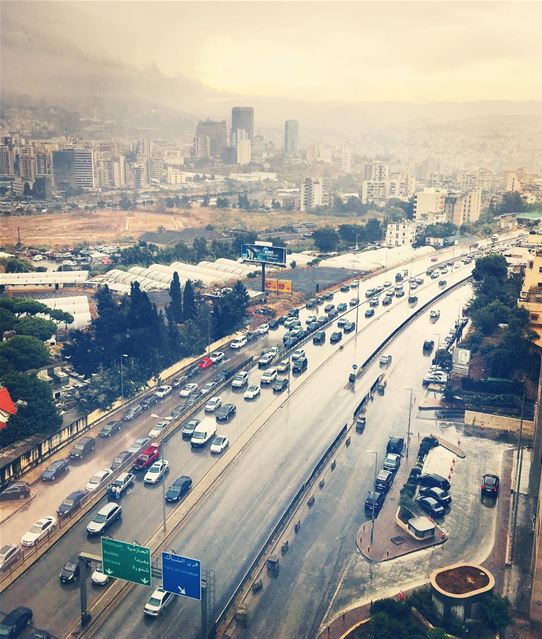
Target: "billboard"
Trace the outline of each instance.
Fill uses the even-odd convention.
[[[287,293],[292,293],[292,281],[290,280],[275,279],[271,278],[266,278],[265,283],[265,287],[266,291],[274,292]]]
[[[286,266],[286,251],[285,247],[259,245],[255,244],[242,245],[241,252],[241,257],[244,261],[248,262],[263,263],[278,266]]]

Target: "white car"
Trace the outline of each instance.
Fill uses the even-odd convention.
[[[269,331],[269,326],[266,322],[258,327],[257,331],[260,335],[264,335],[268,333]]]
[[[271,353],[276,357],[279,352],[279,347],[277,346],[272,346],[268,351],[268,353]]]
[[[169,465],[167,460],[156,460],[152,465],[146,473],[144,477],[144,484],[155,484],[159,482],[169,471]]]
[[[275,354],[270,352],[266,352],[260,357],[258,361],[258,365],[261,369],[265,367],[271,363],[275,357]]]
[[[264,384],[270,384],[275,380],[277,376],[277,372],[276,368],[273,368],[268,370],[262,375],[261,379],[261,383]]]
[[[149,431],[148,435],[151,439],[159,436],[162,432],[167,426],[170,420],[169,421],[165,420],[162,420],[157,423],[151,431]]]
[[[261,390],[259,385],[252,385],[247,388],[247,389],[244,394],[244,399],[250,399],[250,400],[254,399],[260,395],[260,390]]]
[[[147,615],[155,617],[159,616],[164,609],[172,602],[175,596],[171,593],[160,588],[157,588],[150,597],[145,605],[144,612]]]
[[[164,385],[159,387],[156,389],[155,394],[159,399],[162,399],[168,396],[172,391],[172,387],[168,385]]]
[[[91,576],[91,580],[93,584],[100,586],[108,585],[107,584],[110,580],[110,576],[103,572],[103,566],[100,562],[94,571]]]
[[[215,396],[211,398],[210,398],[205,405],[204,410],[207,413],[212,413],[216,411],[222,404],[222,401],[220,397],[216,396]]]
[[[219,454],[223,452],[229,445],[229,441],[227,437],[223,436],[216,436],[213,440],[211,444],[210,451],[213,454]]]
[[[243,388],[248,382],[248,372],[244,371],[239,371],[234,377],[231,384],[232,388]]]
[[[424,385],[433,384],[446,384],[448,380],[448,375],[444,373],[440,372],[433,372],[424,377],[422,382]]]
[[[230,345],[232,349],[240,349],[246,345],[248,340],[244,336],[233,340]]]
[[[290,364],[289,360],[283,360],[278,364],[277,368],[277,372],[279,373],[283,373],[287,372],[290,368]]]
[[[57,519],[51,516],[47,516],[35,522],[29,530],[22,536],[21,542],[23,546],[33,546],[46,536],[51,531],[56,527]]]
[[[195,383],[187,383],[180,392],[179,395],[182,397],[187,397],[197,390],[199,384]]]
[[[124,472],[119,475],[115,481],[111,483],[108,489],[111,495],[117,498],[121,497],[123,493],[129,489],[134,483],[134,475],[129,472]]]
[[[99,471],[92,476],[86,485],[85,489],[89,492],[91,492],[99,488],[108,477],[112,474],[112,470],[110,468]]]
[[[211,353],[209,357],[212,361],[213,363],[217,363],[225,359],[225,355],[223,352],[217,351],[218,352]]]
[[[208,393],[216,386],[216,382],[207,382],[207,383],[203,385],[200,391],[201,395],[204,395]]]
[[[304,349],[297,349],[292,355],[292,360],[296,360],[302,358],[306,356],[305,353]]]
[[[316,321],[317,321],[317,317],[315,315],[311,315],[306,318],[306,323],[307,325]]]
[[[392,360],[392,356],[388,354],[389,355],[382,355],[380,358],[380,365],[385,366],[391,364]]]
[[[440,311],[437,309],[433,309],[435,310],[431,310],[430,315],[430,319],[437,320],[438,320],[440,316]]]

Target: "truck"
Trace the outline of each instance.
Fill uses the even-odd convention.
[[[200,448],[206,446],[207,443],[213,439],[216,434],[216,420],[212,417],[205,417],[196,427],[191,438],[191,444],[192,448]]]
[[[160,458],[160,447],[155,444],[151,444],[140,454],[139,454],[134,463],[132,469],[135,471],[142,471],[148,469],[156,460]]]

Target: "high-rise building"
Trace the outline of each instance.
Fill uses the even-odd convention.
[[[211,156],[210,149],[211,147],[210,142],[210,138],[206,135],[196,135],[193,141],[193,146],[192,153],[193,157],[198,158],[208,158]]]
[[[216,121],[206,120],[198,122],[196,133],[196,137],[201,136],[206,136],[209,140],[209,157],[216,158],[220,158],[227,143],[227,132],[226,121]]]
[[[413,244],[416,238],[417,225],[415,221],[405,219],[394,223],[389,223],[386,228],[385,243],[388,246],[393,247],[409,245]]]
[[[387,181],[389,176],[389,165],[384,162],[376,160],[365,164],[364,176],[365,180],[372,181]]]
[[[19,174],[23,179],[31,181],[35,179],[37,172],[37,165],[35,156],[31,154],[24,154],[19,157]]]
[[[3,144],[0,148],[0,175],[14,175],[15,171],[15,158],[14,151],[12,146],[7,144]]]
[[[232,133],[241,130],[245,130],[249,140],[253,140],[254,130],[254,107],[232,107],[232,124],[231,129]]]
[[[384,203],[388,198],[388,182],[384,180],[362,180],[361,197],[361,203],[366,204],[372,202],[379,204]]]
[[[323,204],[323,186],[320,178],[307,177],[301,182],[300,197],[300,211],[312,209]]]
[[[122,154],[111,160],[111,186],[115,188],[120,188],[125,186],[126,182],[126,165],[125,158]]]
[[[92,149],[62,149],[57,151],[53,151],[52,158],[52,162],[53,176],[55,187],[60,189],[73,188],[87,190],[95,188],[95,180],[93,154]]]
[[[50,175],[51,171],[50,164],[50,157],[45,153],[38,152],[36,155],[37,175],[40,176],[46,175]]]
[[[479,189],[458,195],[450,195],[445,198],[445,205],[444,210],[447,221],[459,226],[476,222],[479,218],[480,214],[481,196],[481,192]]]
[[[444,207],[445,203],[446,191],[433,188],[426,188],[422,191],[416,193],[414,205],[414,219],[420,223],[430,224],[445,221]]]
[[[284,156],[287,158],[295,158],[298,154],[298,146],[299,124],[297,120],[286,120],[284,127]]]

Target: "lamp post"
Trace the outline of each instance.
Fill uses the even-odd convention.
[[[121,402],[123,405],[124,401],[124,392],[123,371],[123,358],[128,358],[128,354],[121,354],[120,359],[120,375],[121,395]]]
[[[409,404],[408,423],[407,432],[406,455],[406,459],[408,459],[409,453],[409,446],[411,430],[411,422],[412,400],[412,395],[413,391],[411,387],[404,389],[409,391]]]
[[[165,491],[165,484],[166,480],[165,475],[162,479],[162,509],[163,527],[163,531],[165,535],[167,528],[166,512]],[[166,438],[160,443],[161,449],[161,457],[165,462],[165,450]],[[164,418],[159,415],[155,414],[151,414],[151,417],[163,420]]]
[[[377,472],[378,458],[378,452],[373,450],[368,450],[367,452],[375,455],[374,468],[374,483],[373,490],[376,483]],[[372,545],[374,537],[374,502],[371,511],[371,535],[370,540]]]

